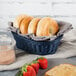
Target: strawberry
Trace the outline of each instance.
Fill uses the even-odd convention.
[[[36,73],[33,67],[29,65],[25,64],[27,65],[25,65],[22,67],[22,71],[23,75],[21,76],[36,76]]]
[[[48,67],[48,63],[47,59],[43,57],[38,57],[40,58],[35,59],[39,62],[40,68],[45,69]]]
[[[35,70],[37,75],[39,69],[39,65],[38,61],[34,60],[31,64],[31,65]]]

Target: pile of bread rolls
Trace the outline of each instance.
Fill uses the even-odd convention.
[[[29,16],[27,15],[22,14],[20,15],[19,15],[15,18],[13,26],[20,29],[21,34],[31,34],[32,33],[36,35],[37,36],[50,36],[54,35],[58,32],[59,28],[59,27],[56,21],[53,19],[49,17],[44,17],[42,18]]]

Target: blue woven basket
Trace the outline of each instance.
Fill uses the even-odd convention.
[[[61,30],[63,29],[61,29],[59,32],[60,36],[59,34],[55,39],[51,40],[46,40],[48,41],[44,40],[46,41],[36,41],[34,40],[21,35],[16,32],[12,31],[10,32],[13,34],[15,41],[16,39],[16,44],[17,48],[21,49],[29,53],[40,55],[54,54],[56,51],[60,43],[61,38],[62,39],[64,31],[65,33],[66,31],[67,30],[71,28],[65,29],[64,27],[62,32]],[[69,25],[70,28],[71,26],[71,24],[63,22],[59,23],[62,25],[66,25],[64,26]]]
[[[14,32],[12,32],[13,35],[16,41],[16,44],[17,48],[21,49],[30,53],[41,55],[52,54],[54,54],[55,53],[57,49],[59,44],[60,44],[60,40],[62,39],[63,35],[58,36],[55,40],[51,41],[37,41],[24,37],[21,36]]]

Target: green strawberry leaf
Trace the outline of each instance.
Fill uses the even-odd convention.
[[[32,63],[40,63],[36,60],[33,60]]]
[[[20,72],[19,70],[15,76],[22,76],[21,70]]]
[[[23,74],[24,71],[27,72],[27,68],[28,64],[26,64],[28,63],[24,64],[20,70]]]
[[[35,60],[42,59],[42,60],[47,58],[44,57],[39,57]]]
[[[19,68],[21,69],[17,72],[16,76],[23,76],[23,73],[24,71],[27,72],[27,68],[28,64],[25,64],[21,67],[23,68]]]

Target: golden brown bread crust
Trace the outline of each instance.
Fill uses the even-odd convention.
[[[41,19],[38,24],[36,35],[39,36],[48,36],[53,35],[57,32],[59,28],[57,22],[51,18],[49,17],[45,17]]]
[[[60,64],[59,66],[55,66],[55,67],[49,70],[45,73],[45,76],[76,76],[76,66],[69,64]]]
[[[20,32],[23,34],[27,34],[28,32],[28,26],[30,22],[33,18],[34,17],[29,16],[27,17],[25,17],[22,21],[20,25]]]
[[[33,18],[30,23],[28,27],[28,33],[32,33],[36,34],[37,25],[40,20],[40,18],[36,17],[38,18]]]
[[[48,73],[49,71],[57,67],[56,65],[55,67],[54,67],[46,72],[45,71],[45,75],[43,76],[50,76]]]
[[[45,76],[51,76],[49,75],[45,74]]]
[[[19,27],[21,23],[24,18],[28,17],[28,15],[22,14],[19,15],[15,18],[13,26],[17,28],[19,28]]]

